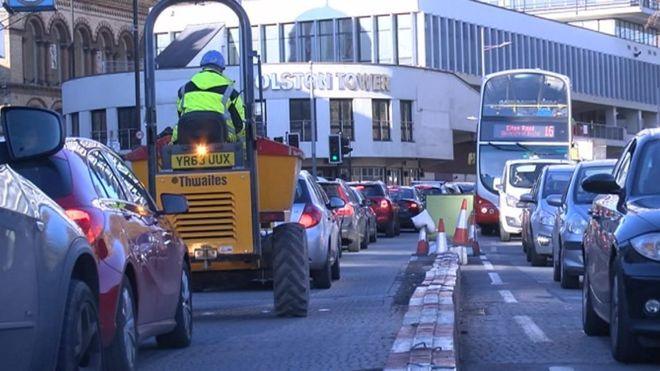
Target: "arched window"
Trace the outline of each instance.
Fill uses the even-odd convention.
[[[91,33],[88,27],[84,25],[78,25],[76,29],[74,36],[75,77],[81,77],[91,75],[94,70],[94,59],[93,54]]]
[[[46,44],[44,36],[44,29],[42,24],[38,18],[33,17],[26,22],[22,41],[23,55],[23,75],[25,83],[42,85],[46,84]]]
[[[115,61],[114,38],[111,31],[105,27],[98,31],[97,37],[98,53],[96,57],[97,67],[97,73],[105,73],[114,72],[115,68]]]
[[[132,35],[126,32],[121,35],[119,42],[119,46],[118,50],[117,61],[118,71],[132,71],[133,69],[134,58],[133,55],[133,42]]]
[[[33,98],[29,100],[26,105],[29,107],[38,108],[47,108],[47,106],[44,101],[39,98]]]
[[[68,30],[64,23],[60,21],[56,21],[51,28],[51,43],[48,50],[48,65],[50,78],[48,79],[57,85],[59,85],[70,78],[71,74],[70,57],[70,39]]]
[[[54,102],[52,106],[51,105],[51,110],[52,110],[61,114],[62,114],[62,102],[58,100],[59,101]]]

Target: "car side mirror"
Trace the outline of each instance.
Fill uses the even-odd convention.
[[[334,210],[342,208],[346,205],[345,201],[338,197],[331,197],[329,203],[328,207],[330,210]]]
[[[557,208],[562,207],[563,203],[562,202],[562,196],[560,195],[551,195],[547,198],[547,202],[550,206],[557,207]]]
[[[612,174],[601,173],[592,175],[583,180],[582,187],[585,191],[596,194],[620,194],[621,188],[616,182]]]
[[[372,205],[372,201],[368,199],[364,199],[362,202],[362,206],[367,207],[371,206]]]
[[[501,191],[503,190],[502,179],[499,177],[497,177],[494,179],[493,186],[496,190]]]
[[[56,153],[64,147],[65,137],[61,116],[56,112],[39,108],[8,106],[0,110],[1,123],[6,143],[6,152],[10,161],[28,160],[39,157],[46,157]]]
[[[161,195],[161,202],[163,209],[159,214],[162,215],[168,215],[183,214],[189,211],[188,199],[184,196],[176,194],[169,194],[165,193]]]
[[[521,208],[525,208],[526,207],[530,204],[536,204],[536,202],[532,196],[531,194],[527,193],[522,195],[518,203],[517,202],[517,207]]]

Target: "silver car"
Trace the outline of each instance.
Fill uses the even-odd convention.
[[[565,193],[574,170],[575,165],[552,165],[545,167],[533,187],[531,193],[522,195],[521,202],[525,205],[522,218],[522,235],[523,243],[528,259],[533,266],[546,266],[548,258],[552,256],[552,236],[556,207],[548,204],[547,200],[550,195],[561,195]]]
[[[329,198],[324,191],[307,171],[301,171],[298,178],[291,220],[297,221],[306,228],[311,274],[315,287],[325,289],[330,288],[333,280],[340,279],[340,259],[341,239],[337,220],[332,210],[344,207],[344,201],[336,197]]]
[[[562,288],[579,288],[579,277],[584,272],[582,246],[583,234],[589,218],[588,212],[596,195],[583,190],[581,185],[583,180],[589,176],[602,173],[611,173],[616,161],[612,160],[581,162],[575,170],[566,193],[562,196],[554,195],[548,198],[548,203],[552,206],[558,207],[555,217],[552,242],[553,250],[553,280],[560,282]]]

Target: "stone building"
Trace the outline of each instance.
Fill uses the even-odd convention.
[[[1,28],[0,39],[0,105],[26,105],[53,109],[61,112],[61,84],[69,79],[97,74],[132,71],[134,58],[133,51],[132,22],[132,0],[57,0],[57,11],[9,14],[4,10],[0,10]],[[142,25],[149,8],[157,0],[139,0],[140,25]]]

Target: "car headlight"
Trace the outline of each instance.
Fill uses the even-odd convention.
[[[579,235],[583,235],[585,230],[587,226],[587,221],[580,216],[575,216],[573,217],[568,219],[566,223],[567,231],[572,234]]]
[[[643,256],[650,259],[660,261],[660,233],[653,233],[640,236],[631,240],[631,243],[634,249]]]
[[[517,207],[517,204],[519,200],[513,196],[509,195],[507,195],[506,198],[506,204],[510,207]]]
[[[554,224],[554,215],[549,213],[549,212],[542,210],[539,213],[539,222],[544,225],[549,226],[553,226]]]

